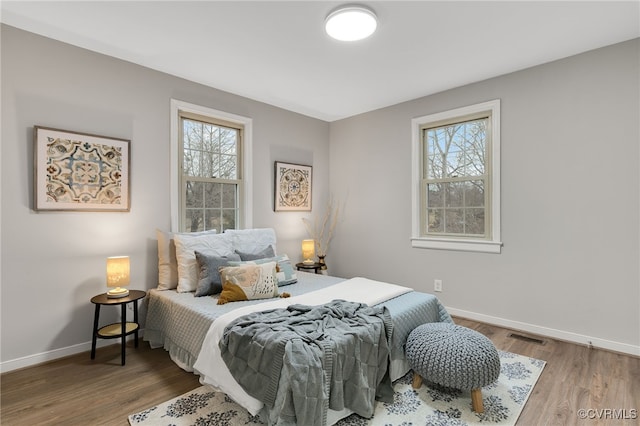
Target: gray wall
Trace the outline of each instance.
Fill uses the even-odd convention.
[[[4,370],[87,349],[91,338],[93,306],[89,301],[92,296],[106,291],[104,275],[106,257],[119,254],[131,255],[133,289],[150,289],[157,284],[157,259],[155,228],[170,230],[169,164],[170,156],[170,98],[176,99],[248,117],[253,119],[253,227],[275,227],[279,242],[278,251],[300,260],[300,240],[306,236],[301,213],[273,213],[273,161],[282,161],[313,165],[314,205],[322,205],[328,194],[329,124],[125,62],[84,50],[3,25],[1,37],[2,67],[2,179],[1,362]],[[33,125],[37,125],[131,139],[131,212],[125,213],[33,212],[32,207]],[[103,308],[104,321],[117,319],[116,308]]]
[[[347,277],[359,275],[401,284],[431,293],[434,279],[443,279],[444,291],[438,295],[454,313],[637,354],[640,345],[639,242],[639,41],[632,41],[329,124],[2,25],[1,258],[1,368],[5,370],[88,349],[93,317],[92,295],[104,292],[105,257],[123,253],[132,257],[132,288],[150,289],[157,281],[155,228],[169,229],[169,114],[171,97],[254,119],[253,227],[275,227],[279,239],[278,251],[299,260],[305,213],[273,213],[273,161],[314,165],[314,212],[321,212],[330,193],[342,206],[341,219],[327,259],[332,274]],[[502,99],[502,255],[411,249],[410,118],[497,98]],[[132,208],[130,213],[40,213],[32,211],[32,125],[39,125],[132,139]],[[102,309],[106,319],[118,319],[115,310]]]
[[[344,276],[361,275],[408,286],[432,293],[434,279],[443,279],[443,292],[437,295],[455,313],[508,326],[640,355],[639,230],[639,91],[639,40],[634,40],[565,59],[331,123],[330,179],[333,195],[346,204],[328,259],[333,273]],[[502,255],[411,248],[411,118],[499,98],[501,99]]]

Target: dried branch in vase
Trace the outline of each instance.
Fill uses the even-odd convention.
[[[314,218],[313,222],[307,218],[302,218],[308,234],[315,242],[317,256],[326,256],[336,225],[339,211],[338,206],[334,209],[331,199],[328,203],[326,213],[319,224]]]

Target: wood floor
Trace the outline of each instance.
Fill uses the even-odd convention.
[[[0,376],[1,397],[0,424],[4,426],[61,425],[128,425],[127,416],[182,394],[199,386],[197,377],[178,368],[163,349],[151,350],[146,342],[141,342],[137,350],[130,343],[127,349],[126,367],[120,366],[120,345],[98,348],[95,361],[90,359],[89,353],[79,354],[40,365],[5,373]],[[630,419],[640,410],[640,358],[623,355],[543,338],[544,344],[510,337],[510,330],[455,317],[456,323],[476,330],[489,337],[499,349],[546,360],[547,364],[518,421],[518,425],[530,426],[545,425],[639,425],[640,419]],[[580,409],[588,410],[590,419],[582,420],[577,416]]]

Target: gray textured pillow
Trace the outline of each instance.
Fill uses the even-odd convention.
[[[200,252],[196,251],[194,252],[199,268],[199,276],[197,287],[195,291],[195,297],[211,295],[220,293],[222,290],[222,286],[219,268],[228,265],[229,261],[237,261],[241,260],[240,256],[236,254],[232,254],[222,257],[204,254]]]
[[[245,253],[235,250],[235,251],[240,257],[241,261],[248,261],[261,259],[274,257],[275,255],[273,247],[270,245],[258,252],[254,253]]]

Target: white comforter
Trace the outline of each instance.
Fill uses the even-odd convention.
[[[219,317],[213,322],[206,336],[194,367],[195,372],[200,375],[201,383],[210,385],[225,393],[236,402],[248,410],[252,415],[256,415],[263,406],[262,402],[252,397],[245,392],[232,376],[222,358],[219,346],[219,342],[227,325],[236,318],[253,312],[284,308],[292,304],[319,305],[338,299],[354,302],[364,303],[372,306],[414,290],[406,287],[375,281],[360,277],[356,277],[322,289],[295,297],[274,299],[273,301],[260,304],[247,306],[235,310]]]

